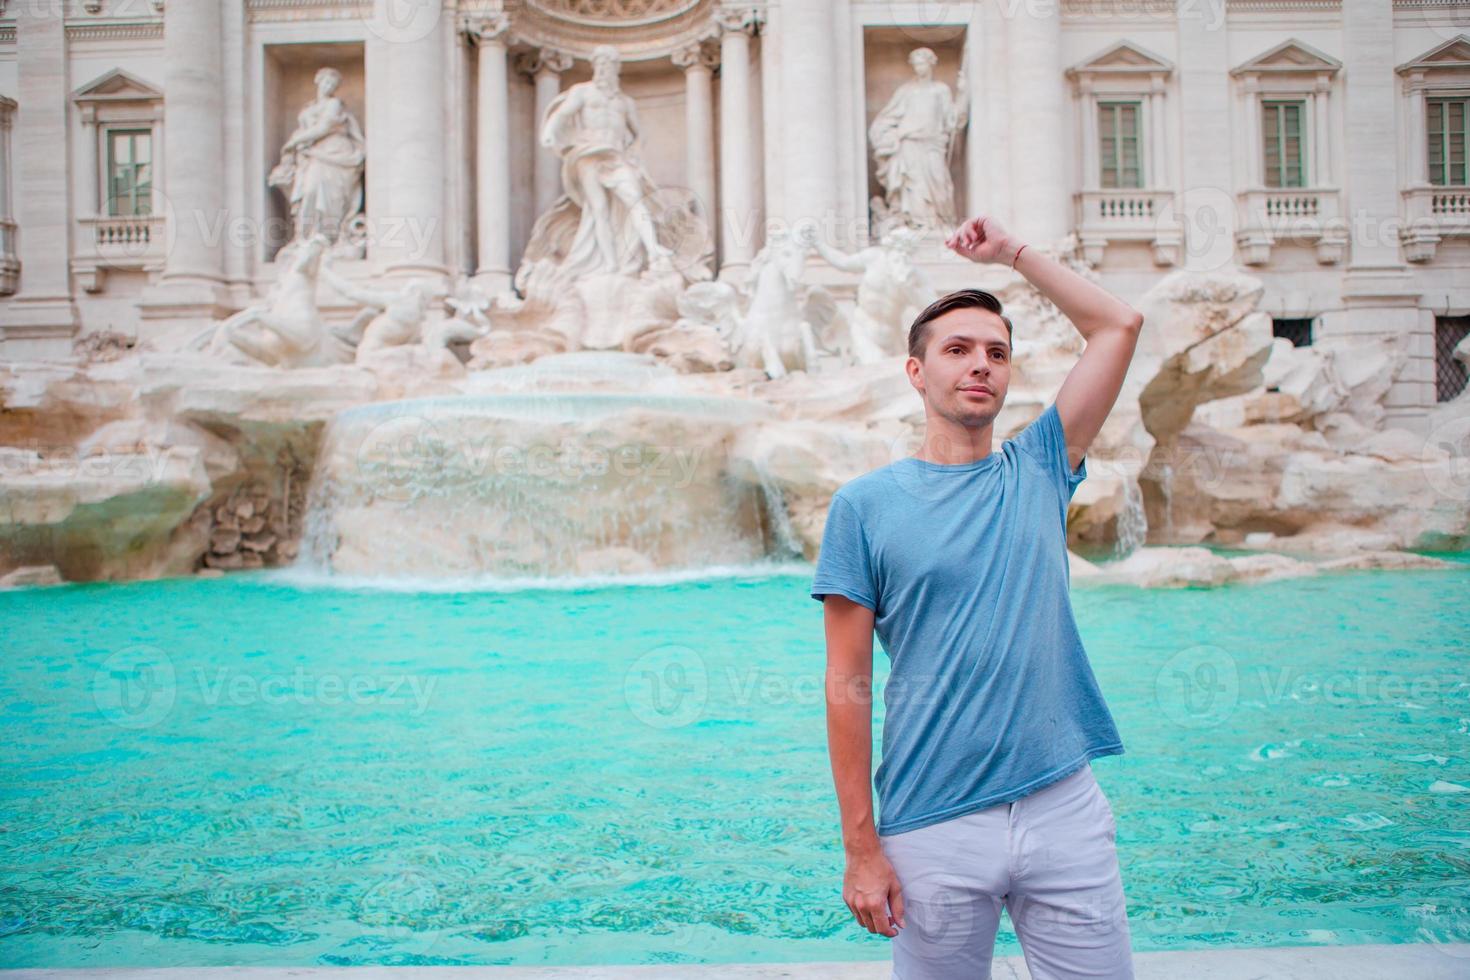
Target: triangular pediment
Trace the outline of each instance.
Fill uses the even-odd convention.
[[[1470,36],[1460,35],[1446,41],[1396,69],[1400,73],[1421,70],[1470,69]]]
[[[1169,61],[1129,41],[1120,41],[1067,70],[1068,75],[1091,73],[1170,73],[1173,67]]]
[[[74,92],[73,99],[80,101],[145,101],[160,100],[164,97],[162,91],[123,69],[117,68],[106,73],[83,86]]]
[[[1294,38],[1283,42],[1232,70],[1231,75],[1252,73],[1281,72],[1335,72],[1343,66],[1339,60]]]

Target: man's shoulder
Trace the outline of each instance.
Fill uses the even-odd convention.
[[[892,490],[892,477],[895,467],[902,462],[897,460],[856,476],[840,486],[833,494],[834,501],[840,498],[845,502],[853,506],[860,516],[873,512]]]

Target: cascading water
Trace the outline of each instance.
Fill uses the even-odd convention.
[[[313,480],[299,568],[333,574],[387,576],[556,576],[636,573],[748,563],[765,557],[761,502],[770,489],[736,479],[726,471],[726,450],[740,428],[773,412],[757,401],[676,391],[677,375],[630,354],[548,356],[522,367],[480,372],[465,384],[467,394],[376,403],[340,412],[326,431]],[[783,540],[784,508],[766,505]]]
[[[1116,558],[1125,558],[1145,543],[1147,534],[1147,518],[1141,491],[1136,481],[1124,479],[1123,483],[1124,489],[1124,505],[1117,518],[1117,539],[1114,553]]]

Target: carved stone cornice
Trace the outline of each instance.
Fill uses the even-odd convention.
[[[324,20],[371,20],[375,14],[374,0],[246,0],[247,18],[252,23]]]
[[[717,30],[711,13],[720,5],[714,0],[504,0],[504,8],[513,20],[513,33],[518,44],[533,48],[548,46],[564,49],[579,59],[589,58],[594,48],[603,43],[616,47],[623,63],[663,59],[694,42],[716,37]]]
[[[129,41],[162,40],[164,32],[164,23],[162,17],[148,19],[134,19],[71,21],[65,24],[65,34],[67,42],[90,41]]]

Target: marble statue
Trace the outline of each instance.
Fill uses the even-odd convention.
[[[880,236],[896,224],[924,230],[950,229],[957,223],[950,163],[957,136],[965,126],[968,113],[968,84],[962,69],[957,80],[957,94],[952,94],[948,85],[932,77],[937,57],[930,48],[920,47],[911,52],[908,60],[917,77],[901,84],[871,124],[869,134],[879,184],[885,189],[882,198],[873,198],[874,231]]]
[[[278,255],[279,272],[265,300],[247,307],[227,318],[205,328],[189,346],[196,349],[202,346],[211,354],[226,353],[232,348],[264,365],[287,368],[324,366],[352,362],[351,349],[327,328],[316,305],[317,280],[328,241],[323,234],[315,234],[306,239],[290,242]]]
[[[922,232],[902,226],[892,227],[878,244],[849,254],[830,247],[817,236],[815,226],[808,223],[798,229],[798,239],[815,249],[826,262],[843,271],[860,274],[854,313],[850,322],[848,355],[859,364],[873,363],[907,352],[907,326],[920,311],[939,294],[922,271],[911,259],[922,238]]]
[[[801,279],[810,245],[783,228],[769,230],[765,247],[753,259],[748,283],[742,288],[721,280],[691,284],[677,299],[679,318],[674,327],[681,332],[705,332],[730,352],[729,367],[760,369],[772,380],[796,371],[810,371],[817,367],[820,355],[837,353],[821,342],[821,337],[838,319],[836,303],[823,288],[804,286]]]
[[[365,244],[355,222],[362,210],[365,140],[357,119],[334,93],[342,81],[338,70],[325,66],[316,73],[317,98],[299,112],[296,128],[281,148],[281,158],[268,177],[269,185],[288,187],[294,239],[303,240],[320,233],[326,238],[335,254],[361,258]]]
[[[430,307],[434,286],[430,281],[419,279],[411,280],[395,288],[377,288],[349,281],[334,271],[328,258],[321,262],[321,276],[339,295],[365,306],[340,337],[345,341],[355,344],[358,363],[384,349],[418,344],[422,338],[421,331]]]
[[[802,315],[799,303],[800,278],[806,262],[807,248],[786,230],[777,228],[768,234],[766,246],[752,260],[750,276],[750,303],[745,315],[742,333],[744,349],[754,356],[738,359],[747,363],[753,359],[772,378],[782,377],[790,370],[803,370],[815,364],[817,354],[813,327]]]
[[[670,261],[674,252],[660,241],[652,207],[658,190],[633,149],[640,133],[635,102],[619,89],[619,53],[610,45],[599,45],[592,54],[593,80],[574,85],[551,101],[541,128],[540,142],[560,155],[563,195],[534,224],[524,257],[529,264],[547,255],[555,258],[558,275],[568,278],[601,273],[635,276],[653,263]]]

